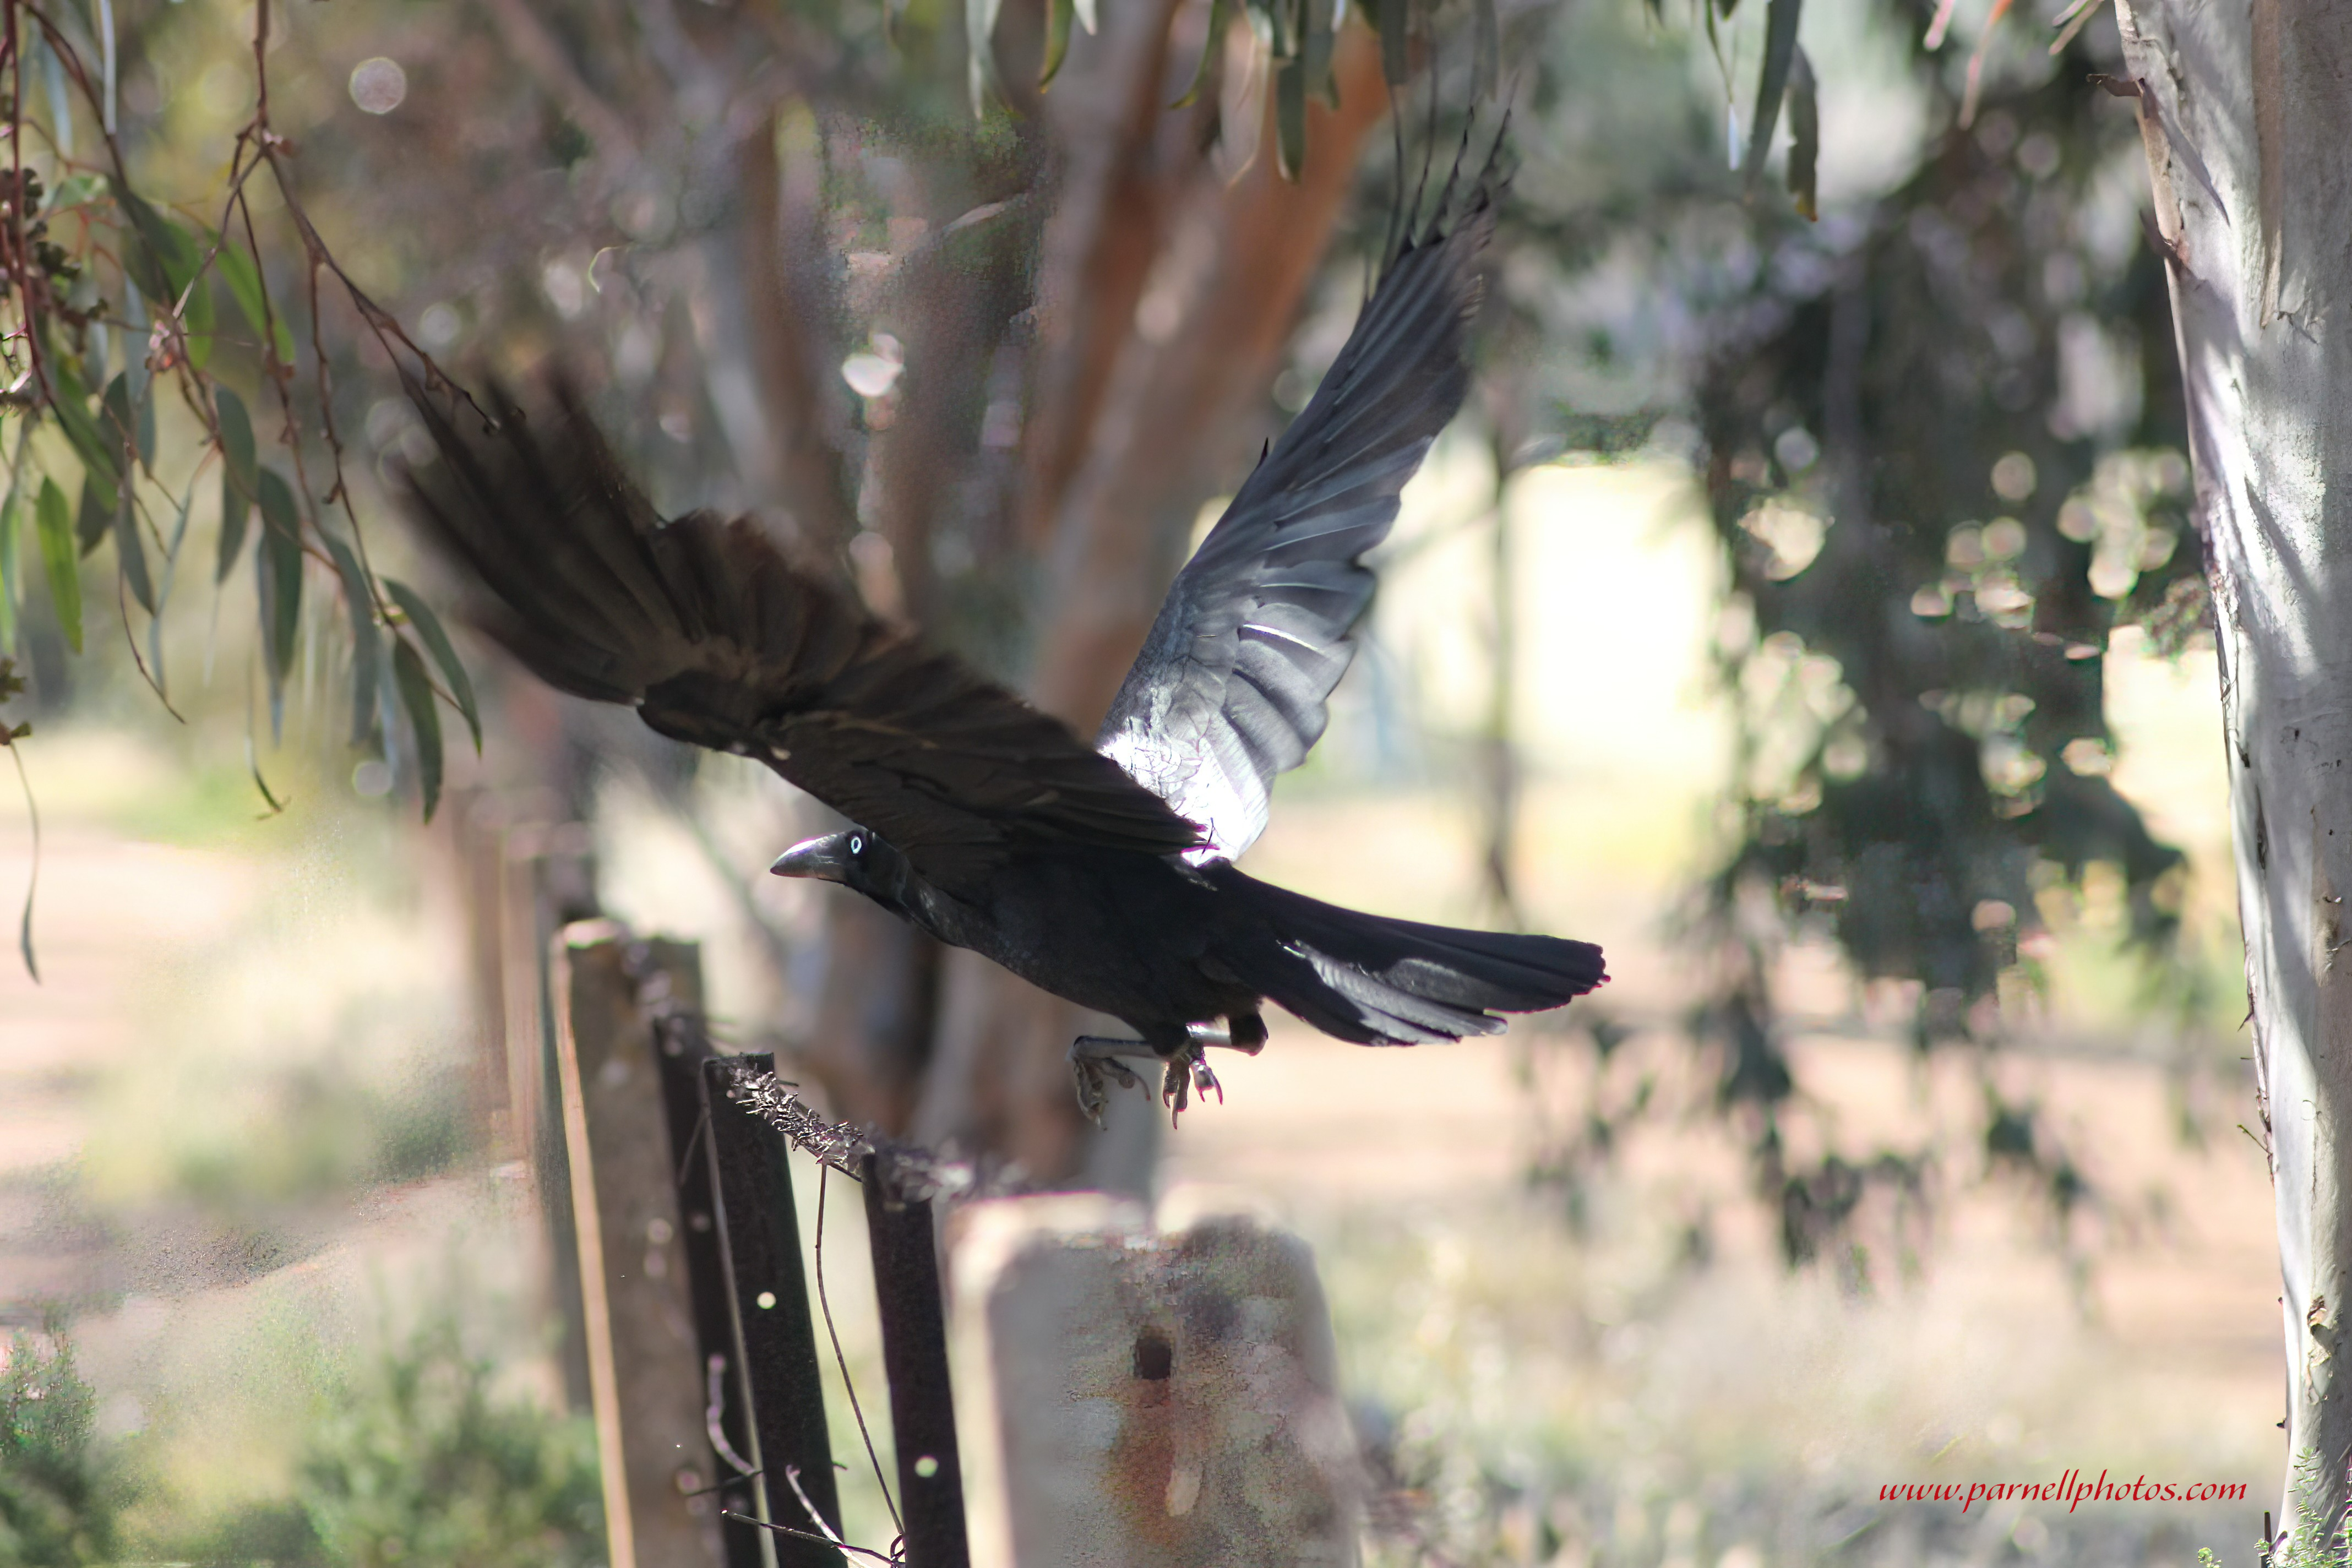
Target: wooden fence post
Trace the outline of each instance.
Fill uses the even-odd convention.
[[[718,1197],[702,1087],[706,1064],[715,1059],[698,1012],[679,1009],[656,1021],[656,1055],[683,1228],[679,1237],[687,1268],[698,1346],[704,1367],[705,1423],[713,1470],[710,1485],[722,1513],[757,1514],[758,1476],[750,1401],[726,1263],[722,1212]],[[777,1559],[759,1530],[721,1521],[719,1530],[728,1568],[775,1568]],[[656,1007],[672,997],[679,971],[691,972],[694,955],[689,948],[676,965],[664,963],[666,944],[655,944],[654,967],[639,986],[639,1000]]]
[[[715,1509],[698,1495],[709,1482],[702,1360],[698,1344],[675,1182],[676,1161],[660,1089],[656,1031],[641,1001],[626,933],[614,922],[598,921],[566,927],[551,954],[561,1105],[577,1242],[591,1394],[602,1465],[611,1568],[675,1568],[721,1562]],[[684,1005],[699,1006],[691,950],[663,944]]]
[[[701,1088],[708,1118],[707,1156],[718,1200],[722,1250],[731,1288],[736,1338],[749,1400],[764,1502],[759,1518],[802,1531],[814,1528],[787,1479],[788,1467],[828,1530],[838,1535],[841,1517],[824,1410],[822,1381],[788,1163],[789,1146],[783,1134],[729,1096],[738,1067],[772,1072],[772,1056],[709,1059],[701,1066]],[[781,1568],[841,1568],[843,1553],[819,1540],[760,1531],[768,1537]]]
[[[960,1211],[951,1228],[959,1381],[972,1494],[972,1560],[982,1568],[1186,1568],[1211,1563],[1353,1568],[1363,1482],[1349,1420],[1337,1394],[1336,1353],[1322,1291],[1305,1244],[1245,1219],[1218,1217],[1156,1237],[1139,1206],[1086,1194],[979,1202]]]
[[[933,1223],[929,1199],[899,1196],[884,1163],[869,1154],[863,1160],[861,1175],[881,1327],[908,1568],[969,1568],[964,1498]]]

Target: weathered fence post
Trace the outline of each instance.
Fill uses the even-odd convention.
[[[625,931],[601,920],[566,927],[553,952],[557,1066],[580,1270],[590,1386],[603,1475],[611,1568],[675,1568],[719,1561],[716,1510],[699,1500],[708,1479],[703,1373],[682,1245],[670,1132],[659,1089],[657,1032],[641,1000]],[[698,1006],[690,964],[678,963],[680,950],[667,944],[672,984],[687,980],[684,1006]]]
[[[729,1096],[739,1068],[772,1071],[772,1057],[750,1056],[706,1060],[701,1067],[701,1096],[708,1120],[707,1158],[717,1197],[722,1254],[730,1281],[736,1340],[750,1400],[755,1454],[765,1500],[759,1518],[803,1532],[815,1530],[787,1477],[790,1470],[827,1529],[837,1536],[841,1522],[814,1328],[783,1134]],[[784,1568],[839,1568],[844,1555],[822,1541],[761,1531],[770,1537],[776,1562]]]
[[[887,1163],[870,1153],[863,1160],[861,1174],[881,1327],[908,1568],[969,1568],[962,1482],[930,1201],[899,1194]]]
[[[660,1011],[656,1019],[658,1066],[677,1184],[677,1202],[684,1222],[680,1240],[687,1268],[697,1342],[704,1366],[705,1424],[713,1468],[712,1489],[723,1513],[757,1514],[757,1459],[751,1420],[750,1397],[726,1266],[724,1238],[702,1089],[705,1065],[714,1059],[699,1012],[685,1005],[663,1006],[674,998],[677,973],[694,978],[693,953],[688,949],[675,968],[663,964],[665,944],[656,944],[652,970],[640,981],[639,998]],[[756,1528],[722,1522],[719,1531],[727,1568],[772,1568],[778,1559]]]
[[[1336,1353],[1322,1291],[1305,1244],[1245,1219],[1219,1217],[1156,1236],[1139,1206],[1087,1194],[980,1202],[960,1211],[951,1228],[959,1377],[973,1494],[973,1561],[982,1568],[1190,1568],[1200,1563],[1347,1567],[1358,1562],[1356,1519],[1364,1486],[1349,1421],[1337,1395]]]

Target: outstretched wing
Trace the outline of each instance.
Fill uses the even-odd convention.
[[[411,510],[430,535],[489,591],[479,615],[486,627],[542,680],[576,697],[634,705],[651,728],[679,740],[756,758],[898,849],[926,879],[950,892],[974,893],[1010,849],[1025,843],[1076,842],[1164,855],[1199,843],[1198,830],[1066,729],[950,656],[884,625],[838,586],[796,567],[749,521],[697,513],[666,523],[625,475],[574,396],[556,387],[544,428],[502,401],[492,428],[410,387],[441,458],[404,475]]]
[[[1463,338],[1480,290],[1475,261],[1493,227],[1493,203],[1500,187],[1489,166],[1449,229],[1441,218],[1402,246],[1315,395],[1250,477],[1176,581],[1097,737],[1102,752],[1206,832],[1204,853],[1237,858],[1265,827],[1274,777],[1301,762],[1327,726],[1326,700],[1353,657],[1350,631],[1370,601],[1375,580],[1359,559],[1386,537],[1397,516],[1399,493],[1460,405],[1467,385]]]

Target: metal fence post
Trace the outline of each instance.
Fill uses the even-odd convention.
[[[828,1529],[838,1535],[841,1519],[784,1136],[728,1095],[739,1067],[772,1072],[772,1056],[710,1058],[701,1066],[701,1090],[709,1132],[707,1155],[718,1200],[719,1236],[732,1291],[736,1342],[750,1392],[752,1426],[765,1503],[761,1518],[801,1531],[814,1529],[787,1479],[788,1467]],[[824,1542],[761,1531],[770,1536],[781,1568],[843,1568],[843,1553]]]
[[[945,1320],[929,1201],[902,1197],[891,1186],[883,1164],[870,1154],[862,1162],[862,1176],[882,1335],[908,1568],[968,1568],[969,1556],[961,1477],[947,1351]]]

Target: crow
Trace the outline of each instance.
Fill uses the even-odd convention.
[[[1255,879],[1234,864],[1265,826],[1273,778],[1300,763],[1318,737],[1375,582],[1360,558],[1390,533],[1402,488],[1465,395],[1465,341],[1501,186],[1491,162],[1456,202],[1450,178],[1425,224],[1407,223],[1346,344],[1306,407],[1262,458],[1174,584],[1092,747],[971,667],[871,614],[831,575],[798,565],[750,521],[698,512],[665,521],[622,469],[570,384],[553,378],[537,420],[495,392],[482,418],[457,414],[412,379],[408,389],[438,455],[401,474],[407,509],[431,540],[479,584],[475,619],[540,679],[574,697],[630,705],[662,735],[761,761],[856,825],[790,847],[770,869],[846,886],[945,942],[974,950],[1045,990],[1127,1023],[1138,1039],[1081,1037],[1070,1049],[1081,1107],[1099,1124],[1109,1082],[1143,1087],[1126,1061],[1160,1064],[1163,1104],[1219,1089],[1203,1047],[1261,1048],[1268,1000],[1328,1035],[1362,1045],[1407,1045],[1500,1032],[1503,1014],[1559,1008],[1607,979],[1599,947],[1552,937],[1455,929],[1351,911]]]

